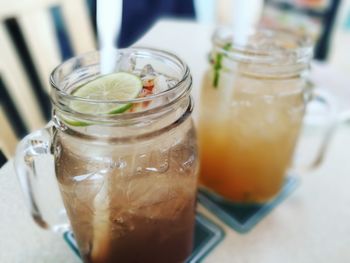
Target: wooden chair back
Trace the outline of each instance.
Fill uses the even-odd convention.
[[[22,0],[20,1],[1,1],[0,6],[0,76],[2,85],[0,85],[0,94],[6,94],[0,97],[0,149],[8,158],[12,156],[18,139],[27,133],[40,128],[44,126],[50,115],[50,104],[48,96],[49,86],[49,76],[51,72],[63,59],[62,50],[62,33],[67,36],[69,44],[73,54],[78,54],[95,49],[95,39],[88,7],[86,0]],[[61,24],[65,28],[58,28],[54,15],[56,10],[61,16]],[[18,127],[22,124],[24,128],[20,131]],[[9,114],[15,110],[16,114]]]

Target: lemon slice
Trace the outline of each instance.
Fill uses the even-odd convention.
[[[87,83],[76,90],[72,95],[83,98],[93,100],[113,101],[114,100],[129,100],[137,97],[142,89],[142,80],[137,76],[129,73],[119,72],[102,76]],[[74,101],[69,105],[72,109],[78,112],[88,114],[114,114],[123,113],[133,105],[130,103],[125,104],[109,103],[95,103],[80,101]]]

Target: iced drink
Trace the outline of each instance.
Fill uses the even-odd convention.
[[[297,64],[298,57],[294,52],[293,46],[282,46],[283,39],[276,43],[279,39],[272,34],[266,36],[262,34],[250,40],[247,47],[251,51],[237,50],[230,41],[226,44],[216,42],[211,69],[206,72],[202,84],[199,126],[200,154],[201,158],[200,179],[201,184],[225,198],[238,203],[262,203],[268,201],[280,191],[284,182],[286,173],[291,163],[305,110],[305,79],[301,77],[301,68],[304,72],[307,64]]]
[[[291,161],[298,136],[304,110],[303,105],[303,98],[298,94],[299,90],[285,87],[286,93],[276,100],[269,94],[273,93],[273,87],[269,85],[253,92],[245,88],[248,83],[243,84],[246,80],[235,83],[229,82],[221,84],[217,90],[213,88],[210,80],[205,80],[202,93],[202,105],[201,112],[202,116],[199,129],[201,165],[201,182],[206,186],[227,198],[239,202],[265,202],[278,193],[284,181],[286,171]],[[233,91],[230,98],[226,97],[224,89]],[[247,86],[251,88],[252,84]]]
[[[141,147],[134,144],[126,145],[121,150],[117,150],[111,145],[87,146],[81,147],[79,140],[62,136],[57,138],[57,144],[61,151],[56,160],[56,171],[64,201],[84,262],[99,263],[124,262],[183,262],[190,253],[192,248],[195,207],[196,179],[195,167],[191,167],[195,156],[192,150],[195,146],[191,142],[193,134],[189,120],[184,126],[180,127],[172,134],[166,134],[156,139],[145,141]]]
[[[56,174],[67,213],[84,262],[89,263],[139,262],[146,263],[173,263],[184,262],[192,252],[198,167],[196,141],[191,115],[193,105],[189,96],[190,85],[188,68],[164,67],[158,60],[170,59],[185,67],[170,54],[152,50],[140,50],[135,49],[121,54],[121,64],[122,70],[106,75],[93,74],[81,82],[76,81],[76,76],[66,77],[66,82],[75,81],[70,85],[65,85],[66,92],[73,96],[66,106],[68,110],[60,109],[55,111],[55,119],[57,127],[54,137],[55,161]],[[88,64],[98,60],[98,57],[93,54],[87,60]],[[144,63],[149,61],[154,62],[156,66]],[[181,85],[176,84],[181,80]],[[114,102],[116,96],[118,101]]]

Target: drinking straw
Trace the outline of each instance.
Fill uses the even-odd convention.
[[[254,30],[259,22],[261,17],[263,6],[264,0],[251,0],[247,1],[243,0],[232,0],[232,24],[231,22],[233,33],[234,43],[240,45],[245,45],[249,36],[254,32]]]
[[[122,0],[97,0],[97,13],[96,17],[97,21],[97,25],[98,39],[100,52],[100,56],[101,74],[107,74],[113,72],[117,56],[117,52],[116,51],[118,47],[117,42],[119,36],[121,31],[122,15]]]
[[[122,0],[98,0],[97,3],[97,16],[96,14],[98,38],[100,53],[100,74],[108,74],[114,72],[117,59],[117,41],[121,31],[122,13]],[[107,257],[110,250],[111,240],[111,223],[110,221],[111,205],[113,190],[113,172],[110,168],[103,171],[99,171],[104,177],[101,188],[95,197],[93,203],[94,215],[92,229],[93,227],[93,239],[91,256],[94,261],[98,262],[106,260]]]

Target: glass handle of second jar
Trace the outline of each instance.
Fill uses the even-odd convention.
[[[307,108],[312,102],[314,105],[318,105],[318,108],[323,108],[323,112],[320,114],[310,113],[306,113],[305,117],[308,119],[314,118],[323,123],[327,126],[321,130],[325,133],[321,137],[318,150],[314,156],[308,164],[303,164],[296,168],[297,171],[308,172],[317,168],[323,163],[324,159],[329,147],[330,143],[336,132],[340,123],[342,123],[342,119],[336,114],[335,103],[332,97],[328,94],[322,90],[313,88],[313,84],[309,82],[309,88]],[[310,125],[306,120],[303,125]],[[321,127],[310,127],[315,129],[319,129]]]
[[[45,128],[36,131],[24,137],[18,145],[14,161],[15,168],[22,190],[23,191],[32,216],[35,222],[41,227],[45,229],[50,229],[56,232],[64,231],[69,226],[54,174],[50,173],[51,169],[47,165],[51,163],[48,157],[52,156],[51,150],[52,140],[52,130],[53,124],[49,123]],[[44,162],[38,162],[42,157]],[[39,166],[44,169],[39,169]]]

